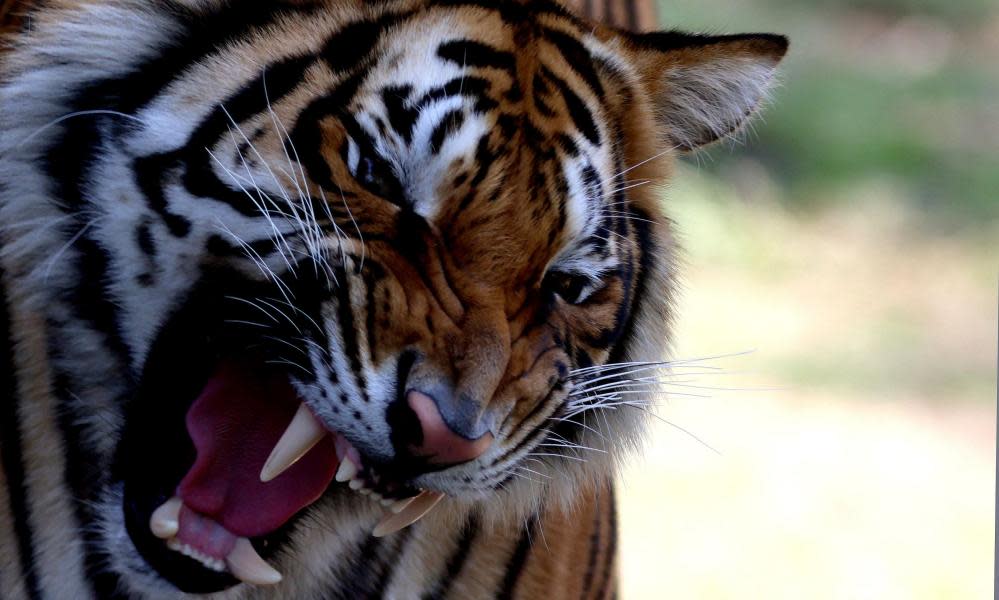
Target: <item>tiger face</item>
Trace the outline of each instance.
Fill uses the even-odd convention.
[[[62,220],[30,237],[13,227],[3,230],[8,270],[16,274],[28,302],[46,315],[59,404],[71,418],[81,448],[69,475],[89,529],[86,546],[119,586],[141,593],[220,591],[237,583],[273,584],[296,569],[321,529],[329,536],[358,527],[387,536],[425,516],[466,508],[513,521],[541,503],[571,504],[576,491],[603,477],[642,434],[641,397],[618,380],[630,367],[651,368],[664,356],[673,290],[674,241],[654,190],[645,183],[663,180],[673,155],[730,134],[756,106],[787,43],[777,36],[633,35],[583,22],[550,3],[340,2],[267,5],[191,1],[165,8],[124,1],[112,3],[69,2],[43,13],[5,68],[3,131],[22,146],[3,143],[3,223],[41,217]]]

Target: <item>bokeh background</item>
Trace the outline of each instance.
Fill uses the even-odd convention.
[[[676,358],[718,357],[684,365],[660,404],[649,450],[622,477],[621,498],[623,599],[735,599],[983,599],[992,597],[995,481],[997,289],[999,285],[999,4],[991,0],[668,0],[658,3],[659,19],[667,27],[713,32],[773,31],[787,34],[793,43],[772,102],[742,138],[687,158],[663,198],[668,212],[675,219],[686,249]]]

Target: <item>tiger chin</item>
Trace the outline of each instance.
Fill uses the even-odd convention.
[[[638,34],[588,20],[553,2],[55,0],[40,4],[0,60],[0,307],[0,588],[3,598],[165,598],[218,593],[218,598],[612,598],[616,591],[614,469],[643,438],[648,386],[664,367],[676,284],[674,235],[659,195],[674,156],[733,134],[765,97],[788,41],[774,34],[707,36],[672,32]]]

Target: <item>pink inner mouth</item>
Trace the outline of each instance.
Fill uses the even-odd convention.
[[[291,420],[301,401],[285,376],[225,360],[219,366],[187,413],[186,426],[197,452],[196,461],[178,486],[177,493],[186,507],[213,520],[235,535],[249,537],[270,533],[284,524],[296,513],[319,498],[333,480],[338,464],[333,435],[327,436],[297,462],[268,484],[260,481],[260,472],[267,458]]]

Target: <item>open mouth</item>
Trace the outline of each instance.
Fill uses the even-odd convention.
[[[234,288],[246,299],[265,292],[223,273],[211,276],[191,294],[178,313],[169,320],[150,350],[138,389],[127,410],[124,439],[119,448],[114,475],[124,482],[124,509],[127,531],[138,551],[152,568],[182,591],[197,593],[217,591],[242,582],[263,585],[277,583],[282,577],[267,561],[287,538],[293,524],[322,496],[351,490],[367,497],[383,508],[384,516],[371,533],[386,536],[415,522],[435,506],[444,494],[414,487],[398,474],[387,477],[361,455],[347,437],[322,425],[299,396],[277,350],[267,340],[281,338],[282,331],[269,330],[265,336],[247,326],[259,315],[240,314],[239,302],[232,302]],[[288,323],[287,339],[301,338],[303,325]],[[295,298],[308,309],[309,296],[305,290]]]

